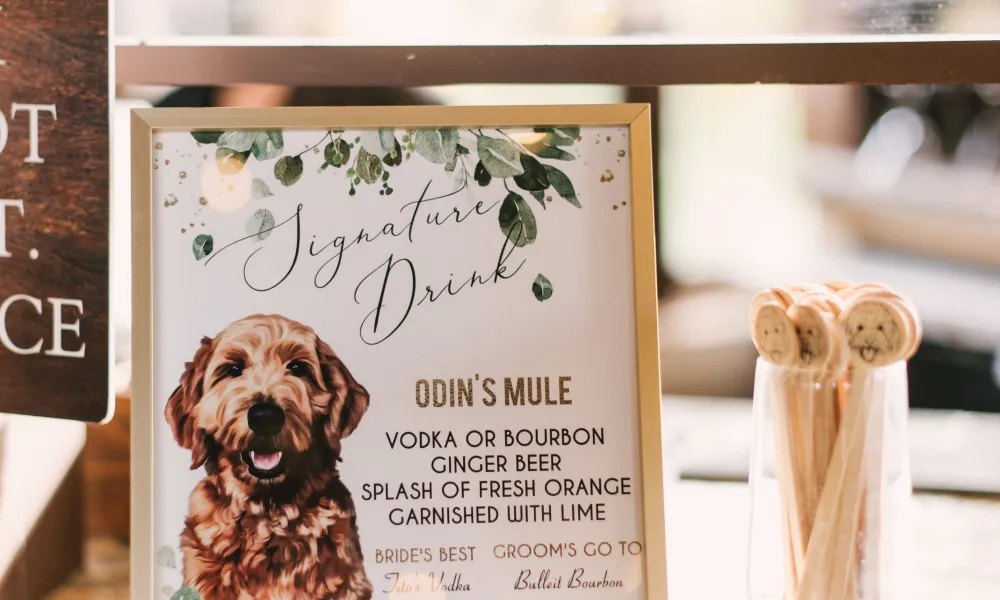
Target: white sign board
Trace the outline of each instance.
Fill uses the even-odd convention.
[[[662,598],[665,593],[661,462],[648,119],[645,105],[593,107],[137,111],[134,121],[136,380],[137,449],[134,503],[137,596],[168,599],[316,598],[510,598],[512,592],[573,592],[581,598]]]

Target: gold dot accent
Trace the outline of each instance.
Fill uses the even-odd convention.
[[[154,146],[156,150],[161,150],[163,149],[163,145],[162,142],[158,142]]]
[[[186,179],[187,175],[186,171],[183,171],[179,173],[179,178],[182,179]]]

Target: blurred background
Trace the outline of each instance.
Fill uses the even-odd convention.
[[[129,207],[128,110],[138,106],[246,106],[388,104],[552,104],[636,101],[653,103],[660,272],[660,331],[664,402],[665,459],[669,469],[668,538],[672,598],[744,597],[746,482],[751,432],[750,402],[756,353],[748,336],[748,299],[759,288],[830,279],[883,282],[912,299],[925,324],[925,340],[910,366],[912,462],[922,518],[918,533],[924,553],[913,559],[925,575],[923,597],[997,598],[1000,590],[1000,520],[1000,280],[1000,85],[943,86],[707,85],[640,88],[588,85],[463,85],[415,89],[294,89],[266,86],[195,88],[117,86],[114,110],[114,295],[119,361],[119,413],[112,424],[88,428],[81,464],[89,567],[54,598],[126,598],[128,513]],[[284,0],[118,0],[114,14],[116,39],[125,44],[187,36],[259,36],[269,44],[290,38],[319,37],[347,44],[476,44],[622,40],[623,36],[652,41],[758,36],[793,41],[820,35],[880,35],[890,42],[914,34],[1000,34],[1000,1],[988,0],[507,0],[487,5],[459,0]],[[727,576],[705,577],[711,564]],[[722,546],[705,540],[710,533],[726,541]],[[695,517],[674,520],[678,511]]]

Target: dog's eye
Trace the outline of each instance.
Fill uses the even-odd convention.
[[[287,366],[287,370],[293,375],[297,377],[303,377],[308,375],[309,371],[308,367],[304,362],[298,361],[291,361]]]
[[[242,365],[236,364],[231,364],[226,367],[225,372],[227,376],[232,377],[238,377],[242,375],[244,369]]]

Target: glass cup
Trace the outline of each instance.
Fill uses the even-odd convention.
[[[757,365],[753,403],[755,427],[750,476],[752,505],[748,575],[749,596],[753,600],[902,600],[908,598],[905,556],[908,514],[912,490],[907,433],[908,401],[906,361],[875,369],[852,368],[840,374],[777,366],[760,358]]]

